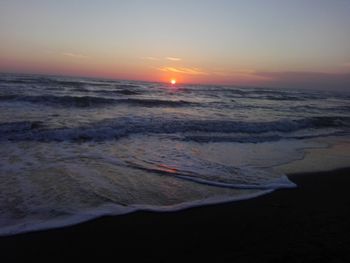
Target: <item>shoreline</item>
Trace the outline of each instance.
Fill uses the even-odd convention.
[[[107,259],[111,257],[118,259],[127,256],[131,259],[138,259],[144,262],[176,262],[183,259],[190,260],[208,259],[226,262],[349,262],[350,236],[350,197],[348,193],[350,182],[350,167],[332,171],[291,174],[287,177],[297,184],[298,188],[277,190],[269,194],[247,200],[189,208],[174,212],[158,212],[139,211],[124,215],[102,217],[76,225],[60,228],[0,237],[0,245],[5,262],[23,259],[43,260],[48,261],[53,259],[92,258]]]

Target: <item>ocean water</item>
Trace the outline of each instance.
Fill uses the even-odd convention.
[[[268,193],[276,189],[297,187],[276,167],[304,159],[307,151],[329,147],[329,140],[349,138],[350,124],[350,94],[346,93],[242,87],[189,85],[106,80],[96,79],[1,74],[0,79],[0,236],[73,224],[104,215],[118,215],[138,210],[171,211],[193,206],[251,198]]]

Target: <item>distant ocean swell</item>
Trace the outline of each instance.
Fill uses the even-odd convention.
[[[71,78],[67,79],[60,77],[40,77],[36,76],[30,77],[21,77],[17,76],[13,77],[6,76],[4,77],[0,77],[1,83],[13,85],[14,84],[26,84],[24,85],[33,84],[42,85],[47,87],[51,87],[55,86],[64,87],[91,86],[91,85],[100,87],[111,86],[117,88],[137,88],[140,86],[135,84],[125,83],[119,83],[115,81],[111,80],[101,80],[101,79],[94,81],[90,79],[88,81],[87,79],[81,80],[75,78]]]

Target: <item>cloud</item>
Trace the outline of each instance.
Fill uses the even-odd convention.
[[[350,67],[350,62],[347,62],[342,65],[345,67]]]
[[[211,75],[223,80],[227,79],[230,82],[236,84],[236,83],[245,85],[247,84],[260,85],[281,88],[289,88],[325,90],[350,90],[350,73],[334,73],[318,72],[296,71],[259,71],[248,69],[224,70],[216,69],[218,70],[213,71]]]
[[[209,74],[197,68],[178,67],[177,67],[163,67],[158,69],[165,72],[171,72],[184,74],[193,75],[207,75]]]
[[[163,60],[174,61],[180,61],[183,59],[176,57],[167,57],[161,58],[149,56],[145,56],[147,57],[141,57],[140,59],[144,60],[157,61]]]
[[[81,54],[77,53],[63,52],[64,53],[60,53],[64,56],[70,57],[72,58],[83,59],[88,58],[88,56]]]
[[[172,61],[181,61],[182,59],[181,58],[173,57],[167,57],[164,59]]]
[[[257,72],[256,75],[265,77],[270,78],[269,84],[273,86],[280,87],[311,89],[338,90],[343,90],[345,89],[350,90],[350,73],[346,73],[338,74],[334,73],[312,72]]]

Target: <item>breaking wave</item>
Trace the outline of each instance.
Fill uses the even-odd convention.
[[[102,97],[90,96],[60,96],[46,95],[34,96],[26,95],[28,96],[14,95],[5,95],[0,97],[0,101],[23,102],[27,102],[36,104],[40,104],[50,106],[75,107],[96,107],[110,105],[124,104],[128,104],[136,106],[149,107],[174,107],[189,106],[197,104],[196,103],[187,101],[179,100],[169,100],[147,99],[136,99],[132,98],[118,99]],[[127,95],[132,93],[126,92]]]
[[[126,118],[110,119],[84,126],[71,128],[48,129],[42,128],[43,124],[40,122],[26,122],[4,123],[0,124],[0,140],[60,141],[98,141],[118,139],[127,136],[135,134],[179,134],[183,135],[183,140],[191,140],[200,142],[221,141],[253,142],[270,141],[278,140],[282,137],[296,131],[308,129],[317,131],[322,128],[350,128],[350,117],[313,117],[304,119],[290,120],[282,120],[271,122],[249,122],[217,120],[172,120],[160,118],[156,119]]]

